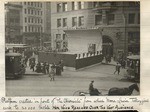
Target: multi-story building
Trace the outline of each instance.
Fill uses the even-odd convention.
[[[43,3],[44,7],[44,31],[48,34],[50,34],[51,30],[51,3],[49,2],[45,2]]]
[[[22,26],[21,32],[22,30],[22,38],[21,42],[29,45],[33,45],[42,46],[45,41],[49,41],[50,39],[50,31],[51,26],[50,21],[51,16],[50,15],[50,2],[9,2],[9,5],[14,6],[16,6],[16,8],[21,7],[20,14],[19,12],[20,16],[19,16],[15,13],[18,13],[16,10],[16,12],[11,7],[10,12],[15,12],[11,14],[11,16],[9,13],[9,18],[14,18],[14,16],[18,17],[18,20],[15,21],[21,24],[20,25]],[[9,25],[11,24],[7,22],[8,26]],[[8,6],[7,4],[6,6]],[[21,22],[20,20],[21,18]]]
[[[53,49],[64,49],[65,44],[67,39],[68,38],[72,36],[77,35],[81,35],[85,37],[87,36],[89,40],[89,34],[91,35],[91,39],[95,39],[93,33],[93,36],[90,32],[95,29],[96,30],[100,29],[99,30],[100,35],[98,36],[102,37],[102,41],[103,53],[105,55],[117,56],[119,54],[126,56],[128,52],[133,52],[131,53],[138,54],[140,51],[140,4],[137,2],[82,2],[76,1],[78,2],[52,2],[51,5],[51,33],[53,44]],[[76,45],[76,49],[80,50],[81,48],[81,44],[87,47],[86,48],[86,49],[93,48],[94,52],[95,52],[100,49],[97,49],[98,45],[99,46],[96,42],[84,44],[86,40],[84,37],[85,41],[83,39],[80,44],[75,41],[74,42]],[[73,31],[77,32],[74,34]],[[84,31],[87,30],[87,32]],[[69,36],[68,34],[69,31]],[[68,44],[69,46],[69,41]]]
[[[51,47],[51,37],[50,39],[51,35],[51,2],[44,2],[43,6],[44,4],[44,25],[45,39],[46,43],[45,41],[44,46],[52,48]]]
[[[21,2],[21,3],[23,7],[22,13],[23,19],[23,40],[24,38],[23,42],[30,45],[41,45],[43,43],[44,27],[44,10],[43,6],[44,8],[43,2]]]
[[[21,14],[22,10],[22,6],[18,4],[14,4],[6,3],[5,6],[5,31],[6,43],[22,43],[22,18]]]

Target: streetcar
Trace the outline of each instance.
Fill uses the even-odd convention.
[[[5,54],[5,72],[6,76],[5,74],[6,79],[11,78],[19,78],[23,76],[24,73],[25,75],[25,66],[22,59],[22,55],[19,53],[11,53],[9,52]]]
[[[22,57],[30,58],[33,54],[33,49],[31,48],[32,47],[25,44],[6,44],[6,46],[5,44],[6,48],[5,52],[7,50],[9,52],[19,53],[23,56]]]
[[[139,83],[140,79],[140,56],[138,55],[130,55],[132,56],[128,56],[127,59],[127,71],[128,79],[135,80],[133,81],[138,81]]]
[[[20,53],[20,52],[25,50],[26,49],[30,48],[30,46],[28,46],[25,44],[8,44],[8,43],[5,45],[7,49],[9,49],[13,51],[16,51]]]

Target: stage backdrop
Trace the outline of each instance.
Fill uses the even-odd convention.
[[[100,30],[98,29],[79,29],[81,30],[75,29],[76,30],[71,29],[73,30],[65,30],[68,40],[68,46],[69,52],[71,52],[77,54],[83,53],[87,53],[89,49],[89,46],[94,45],[95,45],[95,51],[101,51],[102,49],[102,35]]]

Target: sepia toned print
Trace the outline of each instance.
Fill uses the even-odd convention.
[[[140,95],[140,21],[140,2],[100,2],[96,1],[88,2],[79,1],[75,2],[9,2],[5,3],[5,52],[6,62],[6,95],[9,96],[108,96]]]

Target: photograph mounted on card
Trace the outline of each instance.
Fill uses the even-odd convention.
[[[132,95],[133,96],[140,95],[140,2],[134,1],[130,1],[126,2],[122,1],[112,1],[114,2],[106,1],[70,1],[72,2],[64,1],[54,2],[49,1],[45,2],[39,1],[33,2],[23,2],[19,1],[14,2],[10,1],[5,3],[5,68],[6,76],[5,74],[6,82],[6,96],[128,96]]]

